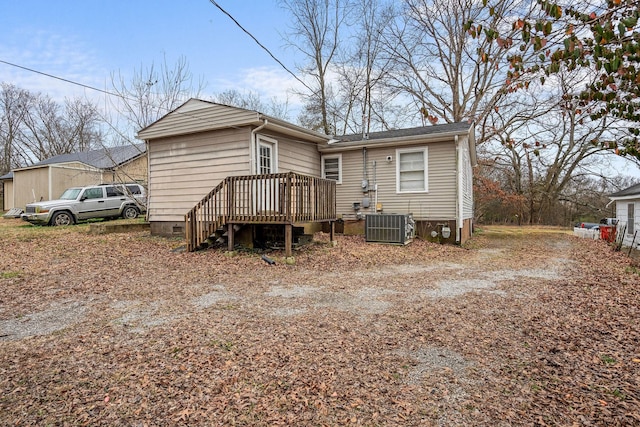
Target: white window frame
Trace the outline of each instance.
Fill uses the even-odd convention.
[[[396,149],[396,193],[400,194],[419,193],[428,193],[428,152],[427,147],[413,147],[415,148]],[[422,152],[424,165],[423,164],[424,185],[424,189],[420,190],[401,190],[400,174],[401,156],[402,154],[413,153],[417,152]]]
[[[260,150],[261,146],[266,146],[270,147],[271,151],[271,170],[270,174],[278,173],[278,141],[274,139],[259,135],[256,139],[254,168],[256,174],[260,174]]]
[[[341,184],[342,182],[342,154],[333,154],[329,155],[322,155],[321,158],[321,174],[322,178],[327,179],[325,173],[325,160],[328,159],[338,159],[338,179],[336,180],[336,184]]]

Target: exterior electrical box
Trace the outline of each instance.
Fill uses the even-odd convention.
[[[389,243],[396,244],[407,244],[412,241],[415,235],[415,225],[411,214],[369,214],[365,216],[365,238],[367,242]]]

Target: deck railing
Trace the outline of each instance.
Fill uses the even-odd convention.
[[[279,174],[231,176],[224,179],[185,215],[187,250],[194,251],[220,228],[229,223],[264,224],[291,224],[305,222],[331,221],[336,219],[335,181],[290,172]]]

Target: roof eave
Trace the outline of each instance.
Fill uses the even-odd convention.
[[[609,199],[613,201],[631,200],[634,199],[640,199],[640,193],[635,193],[637,194],[632,194],[620,196],[616,196],[612,195],[608,196]]]
[[[400,137],[393,137],[380,139],[343,142],[323,145],[319,147],[321,152],[329,152],[346,151],[375,146],[376,147],[407,145],[418,143],[431,143],[451,141],[455,136],[468,136],[470,131],[457,131],[442,133],[425,135],[425,134]]]
[[[79,160],[73,160],[73,161],[54,163],[41,164],[37,165],[28,166],[20,168],[13,169],[14,172],[30,170],[41,168],[47,168],[66,165],[73,163],[79,163],[85,166],[89,169],[98,170],[104,170],[95,166]]]
[[[259,125],[266,123],[266,128],[278,131],[278,132],[289,135],[298,137],[318,143],[325,143],[331,139],[331,137],[324,134],[307,129],[270,116],[260,115],[260,120]]]
[[[327,142],[331,138],[326,135],[292,124],[280,119],[255,112],[255,118],[241,122],[236,123],[232,126],[227,124],[217,125],[212,125],[206,129],[207,132],[224,129],[248,126],[258,127],[266,124],[266,128],[288,135],[297,137],[317,143]],[[194,132],[189,131],[172,133],[170,136],[182,136],[202,132],[202,129]],[[150,138],[145,138],[141,130],[136,136],[137,139],[148,141]]]

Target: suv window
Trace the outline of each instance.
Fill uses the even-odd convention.
[[[127,190],[132,194],[137,195],[141,194],[141,187],[138,185],[126,185]]]
[[[80,188],[72,188],[65,190],[61,196],[60,197],[61,200],[76,200],[81,190]]]
[[[111,186],[107,186],[106,189],[107,197],[119,197],[124,195],[124,192],[119,188]]]
[[[89,188],[84,191],[83,198],[86,199],[92,199],[103,198],[103,189],[101,188]]]

